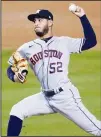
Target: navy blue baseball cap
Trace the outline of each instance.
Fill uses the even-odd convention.
[[[31,21],[34,21],[35,18],[44,18],[49,20],[53,20],[53,16],[51,12],[49,10],[41,9],[39,10],[37,10],[35,14],[32,14],[28,15],[28,19]]]

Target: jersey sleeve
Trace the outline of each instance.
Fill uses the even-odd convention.
[[[16,50],[16,51],[20,53],[23,58],[26,58],[25,51],[26,44],[23,44],[23,45]],[[14,63],[13,57],[11,55],[9,59],[8,58],[8,63],[9,65],[13,65]]]
[[[77,38],[65,37],[65,39],[69,53],[81,53],[81,49],[85,42],[85,39],[83,38]]]

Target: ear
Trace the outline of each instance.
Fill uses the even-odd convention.
[[[53,26],[53,21],[52,20],[48,20],[48,26],[51,27]]]

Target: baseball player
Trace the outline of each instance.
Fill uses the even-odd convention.
[[[78,90],[72,83],[68,77],[68,67],[70,58],[70,54],[75,53],[80,53],[85,50],[87,50],[95,46],[97,42],[95,33],[84,11],[81,7],[77,6],[76,11],[71,12],[79,18],[82,25],[84,34],[84,38],[73,38],[65,36],[58,37],[53,35],[52,31],[53,23],[53,16],[51,12],[47,10],[43,9],[37,10],[35,14],[31,14],[28,16],[28,20],[32,21],[34,26],[34,30],[38,38],[29,42],[24,44],[18,48],[16,52],[12,54],[8,61],[9,65],[7,72],[8,78],[14,82],[25,83],[28,72],[28,63],[29,65],[41,84],[41,91],[38,93],[31,96],[25,98],[13,106],[10,112],[10,116],[8,124],[7,132],[7,136],[18,136],[21,132],[23,121],[25,118],[30,117],[36,115],[48,114],[53,113],[59,113],[72,121],[85,131],[93,135],[97,136],[101,136],[101,121],[97,120],[96,117],[91,114],[83,104]]]

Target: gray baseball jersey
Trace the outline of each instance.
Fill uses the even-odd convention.
[[[57,87],[58,87],[66,82],[68,82],[69,78],[68,77],[68,66],[71,52],[72,53],[79,53],[81,52],[81,48],[83,44],[83,38],[72,38],[63,36],[61,37],[57,37],[53,36],[47,43],[43,40],[39,39],[33,40],[21,46],[17,51],[19,51],[22,56],[28,60],[30,66],[34,72],[41,84],[43,89],[53,89]],[[12,58],[11,56],[8,62],[10,64],[12,64]]]

